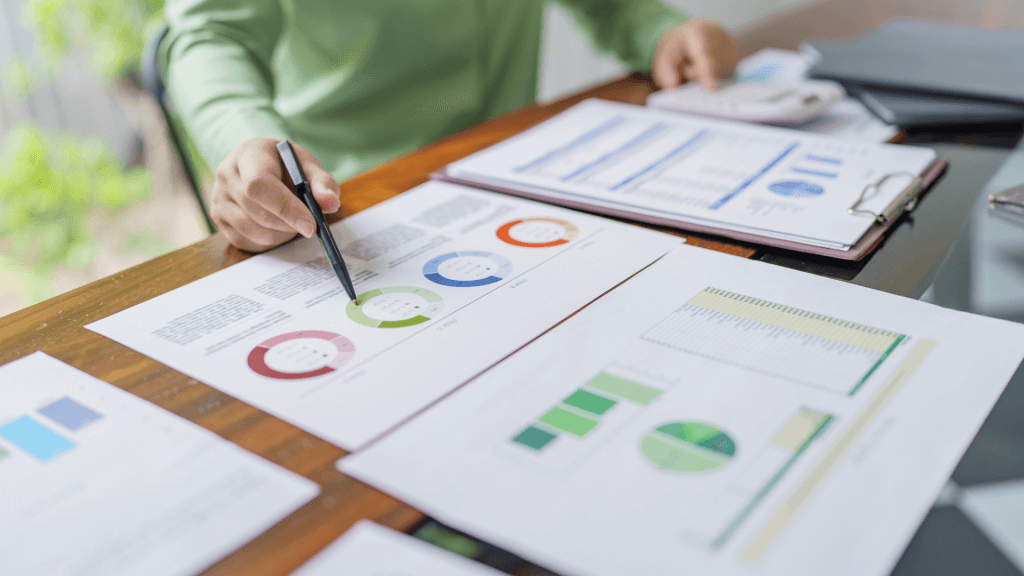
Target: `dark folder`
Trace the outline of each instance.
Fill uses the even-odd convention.
[[[867,92],[860,98],[882,118],[903,126],[912,125],[973,122],[1008,122],[1024,118],[1024,31],[1005,29],[986,29],[944,24],[897,20],[850,42],[814,42],[807,45],[818,59],[808,74],[812,77],[835,80],[844,83],[853,94]],[[886,119],[884,109],[892,113]]]

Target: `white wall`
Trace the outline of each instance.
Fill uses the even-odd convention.
[[[622,76],[625,70],[614,58],[596,53],[587,40],[581,35],[568,15],[558,5],[552,5],[547,8],[540,75],[539,101],[547,102],[596,84]],[[690,16],[717,20],[729,28],[734,29],[778,10],[806,2],[811,0],[662,0]]]

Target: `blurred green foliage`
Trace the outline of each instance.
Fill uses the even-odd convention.
[[[14,266],[31,276],[32,301],[48,297],[47,281],[54,267],[61,265],[80,270],[91,263],[99,248],[89,229],[87,217],[98,214],[111,215],[150,194],[151,186],[149,174],[141,168],[124,169],[119,161],[99,139],[82,139],[66,135],[49,134],[33,124],[23,124],[7,132],[5,148],[0,156],[0,236],[3,240],[7,268]]]
[[[42,80],[39,76],[49,74],[56,70],[73,49],[85,50],[91,59],[95,73],[104,78],[113,79],[121,77],[137,69],[147,33],[162,20],[164,0],[26,0],[23,15],[24,24],[35,31],[38,45],[43,58],[29,65],[24,62],[16,62],[7,71],[8,81],[15,87],[23,87]]]

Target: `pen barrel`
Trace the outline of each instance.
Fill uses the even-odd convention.
[[[340,278],[346,291],[351,299],[356,299],[356,295],[352,286],[352,281],[339,249],[337,247],[332,237],[326,234],[319,234],[319,240],[325,251],[328,255],[328,259],[335,272]]]
[[[342,284],[350,299],[355,300],[356,295],[352,281],[344,262],[342,255],[327,226],[324,216],[320,207],[307,185],[303,184],[297,188],[298,195],[313,215],[316,225],[316,233],[332,267]]]

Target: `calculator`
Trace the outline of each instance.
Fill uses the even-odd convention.
[[[845,91],[841,85],[832,81],[804,80],[791,82],[769,83],[739,82],[722,80],[717,91],[708,91],[697,82],[690,82],[676,88],[652,93],[647,100],[647,106],[674,111],[744,121],[771,124],[799,124],[819,115],[832,105],[845,97]]]

